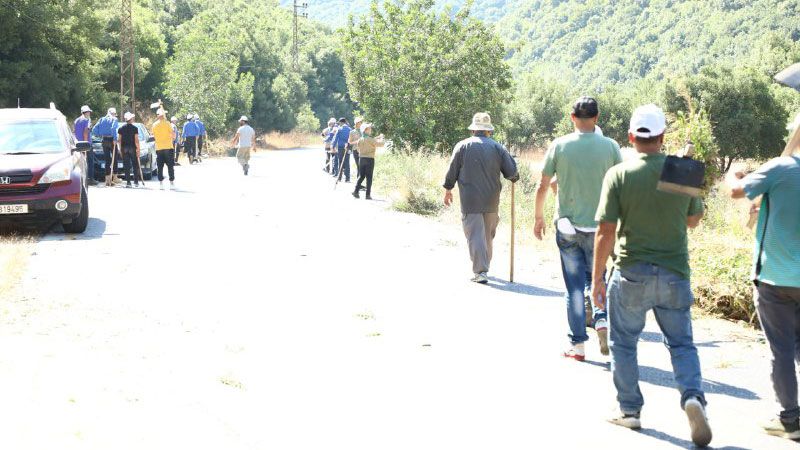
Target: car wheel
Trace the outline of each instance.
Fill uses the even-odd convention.
[[[89,214],[89,203],[86,189],[82,187],[81,192],[81,211],[71,222],[62,224],[63,228],[66,233],[82,233],[87,229]]]
[[[148,169],[142,174],[144,178],[145,181],[148,181],[152,179],[153,173],[153,160],[152,155],[148,155]]]

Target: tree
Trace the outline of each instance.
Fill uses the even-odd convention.
[[[713,127],[713,136],[719,148],[721,172],[726,172],[735,159],[750,158],[767,159],[778,155],[782,151],[785,134],[785,126],[788,113],[783,105],[772,95],[771,82],[767,76],[747,68],[738,69],[722,66],[711,66],[705,68],[697,75],[665,84],[665,99],[667,111],[676,114],[680,111],[686,112],[689,108],[683,90],[687,90],[689,98],[696,102],[699,108],[707,111]]]
[[[544,147],[552,139],[559,123],[564,119],[569,101],[566,86],[557,80],[546,78],[537,74],[531,73],[522,77],[518,84],[514,98],[508,108],[505,116],[503,129],[507,143],[513,146],[530,146]]]
[[[377,2],[372,4],[370,13],[357,24],[353,20],[343,33],[343,53],[349,89],[352,97],[371,120],[402,147],[448,152],[456,142],[464,137],[466,128],[475,112],[488,110],[499,123],[510,86],[510,70],[503,60],[504,46],[497,36],[482,23],[469,17],[469,8],[465,8],[453,17],[447,12],[439,14],[433,11],[434,0],[411,0],[407,3],[384,2],[382,11]]]

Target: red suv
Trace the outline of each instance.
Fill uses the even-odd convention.
[[[0,221],[13,223],[50,220],[60,221],[67,233],[82,233],[87,228],[89,213],[87,188],[85,151],[90,150],[91,143],[76,141],[63,114],[51,105],[51,109],[0,109]]]

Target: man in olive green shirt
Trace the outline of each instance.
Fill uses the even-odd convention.
[[[575,127],[575,132],[555,140],[547,152],[536,197],[534,234],[541,241],[545,230],[544,203],[553,177],[558,175],[558,215],[555,235],[560,254],[563,278],[565,283],[570,346],[563,356],[580,361],[585,359],[584,344],[589,338],[586,332],[587,323],[584,293],[589,289],[587,275],[591,270],[593,247],[597,224],[595,217],[604,175],[613,166],[622,161],[619,145],[615,141],[595,132],[600,110],[596,100],[590,97],[580,97],[574,105],[571,119]],[[606,311],[604,307],[593,306],[591,323],[597,331],[601,354],[608,355]]]
[[[618,236],[616,270],[608,287],[608,303],[613,380],[617,391],[619,413],[609,419],[611,423],[633,429],[641,428],[640,412],[644,402],[638,383],[637,342],[644,327],[647,311],[653,311],[671,356],[675,380],[681,395],[681,405],[689,420],[692,441],[698,446],[707,446],[713,437],[705,413],[705,399],[701,384],[702,378],[697,350],[693,342],[690,308],[694,301],[690,283],[687,238],[687,227],[698,226],[704,207],[699,199],[677,194],[658,191],[657,185],[666,157],[661,151],[666,129],[666,121],[662,110],[653,104],[636,108],[630,123],[629,138],[640,156],[624,162],[610,169],[605,177],[596,219],[600,222],[595,241],[592,297],[599,305],[605,303],[606,291],[603,275],[607,261]]]

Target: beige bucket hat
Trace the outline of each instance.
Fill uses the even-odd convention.
[[[490,115],[485,112],[480,112],[473,115],[472,123],[468,128],[468,130],[475,131],[493,131],[494,129],[492,124]]]

